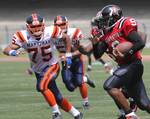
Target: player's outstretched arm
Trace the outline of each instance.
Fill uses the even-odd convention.
[[[16,51],[21,47],[15,44],[11,44],[13,43],[10,44],[4,48],[3,52],[5,55],[12,56],[16,56],[20,54],[20,51]]]
[[[66,52],[69,53],[71,52],[71,41],[69,37],[69,36],[64,33],[63,34],[63,39],[66,45]]]
[[[80,45],[78,49],[80,53],[85,54],[83,55],[88,55],[93,49],[93,47],[91,43],[89,43],[89,44],[85,46],[86,45]]]
[[[68,35],[64,33],[63,32],[63,36],[62,37],[66,45],[66,49],[65,58],[67,67],[70,68],[72,63],[72,59],[71,46],[71,41]]]

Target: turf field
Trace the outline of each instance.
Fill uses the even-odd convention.
[[[35,88],[35,84],[36,80],[34,76],[30,76],[25,73],[26,68],[29,66],[29,62],[0,62],[0,115],[0,119],[51,119],[51,110],[44,100],[42,96],[38,93],[36,92]],[[90,109],[85,111],[82,109],[81,104],[81,96],[79,95],[79,91],[77,88],[75,92],[71,93],[68,92],[63,85],[60,76],[57,80],[58,87],[60,88],[64,96],[68,98],[80,111],[84,113],[84,119],[117,119],[117,109],[114,104],[112,100],[103,89],[103,83],[105,79],[108,75],[104,73],[102,65],[98,64],[93,64],[93,70],[89,73],[91,78],[95,81],[97,87],[93,89],[89,87],[89,91]],[[149,97],[150,97],[150,81],[149,76],[150,78],[150,63],[145,61],[144,66],[145,64],[144,80]],[[149,119],[150,115],[145,112],[138,110],[137,114],[140,115],[141,119]],[[73,119],[70,114],[66,113],[61,110],[63,115],[63,119]]]

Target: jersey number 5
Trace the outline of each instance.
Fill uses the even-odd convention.
[[[52,57],[52,53],[48,50],[50,47],[50,45],[42,47],[40,47],[42,58],[43,56],[42,60],[45,62],[49,61]],[[29,48],[31,49],[27,49],[28,53],[31,53],[32,51],[32,62],[36,63],[36,59],[38,52],[38,48]]]
[[[130,21],[132,26],[136,26],[137,24],[135,20],[136,19],[130,18]]]

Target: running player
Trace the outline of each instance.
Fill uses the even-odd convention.
[[[74,119],[82,119],[82,114],[63,97],[58,88],[55,81],[59,73],[60,66],[59,65],[58,60],[59,59],[54,56],[55,47],[53,43],[53,40],[57,40],[58,38],[62,38],[64,41],[66,45],[66,53],[70,53],[71,49],[70,40],[68,36],[61,31],[59,27],[55,26],[46,27],[45,24],[43,17],[35,13],[27,17],[26,22],[26,30],[17,31],[13,36],[12,38],[12,42],[3,50],[4,54],[11,56],[15,56],[19,55],[20,52],[17,50],[20,48],[24,48],[27,53],[28,53],[31,64],[32,69],[34,72],[37,79],[36,87],[38,91],[42,94],[46,101],[52,109],[52,119],[62,119],[61,113],[59,109],[59,105],[64,111],[71,113],[73,115]],[[70,60],[70,56],[66,57],[66,64],[69,64]]]
[[[89,107],[88,94],[88,90],[85,82],[87,82],[90,86],[95,87],[94,83],[86,76],[84,74],[84,66],[81,53],[78,50],[79,45],[80,47],[80,41],[83,37],[83,35],[80,29],[78,28],[70,28],[68,24],[68,21],[66,16],[59,15],[55,17],[54,21],[54,25],[60,27],[63,32],[63,33],[67,34],[70,38],[71,42],[71,53],[67,54],[68,55],[71,57],[72,57],[72,64],[69,66],[66,65],[65,62],[62,62],[62,70],[61,72],[63,81],[67,89],[72,92],[73,91],[78,87],[79,87],[80,93],[82,97],[83,101],[83,105],[84,109],[87,109]],[[67,56],[63,54],[66,54],[66,45],[65,45],[63,40],[59,38],[59,39],[54,41],[55,44],[60,54],[60,56],[62,59],[66,57]]]

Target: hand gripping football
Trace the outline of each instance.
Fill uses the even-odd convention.
[[[123,54],[124,54],[128,51],[130,50],[130,49],[133,45],[131,42],[127,41],[122,43],[121,43],[116,46],[116,49]]]

